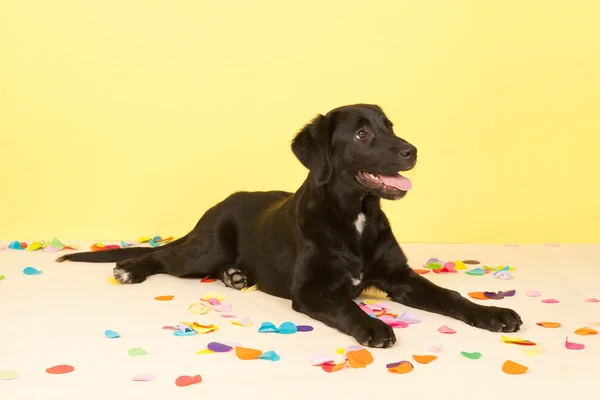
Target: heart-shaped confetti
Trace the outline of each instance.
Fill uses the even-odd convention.
[[[27,275],[37,275],[41,274],[42,271],[30,266],[27,266],[23,271],[24,274]]]
[[[118,332],[111,330],[106,330],[104,333],[106,337],[110,339],[119,338],[120,336]]]
[[[155,379],[155,375],[154,375],[150,373],[145,373],[143,374],[137,375],[132,378],[132,381],[150,381]]]
[[[329,364],[322,364],[321,367],[324,371],[330,373],[338,371],[346,367],[346,363],[333,364],[331,363]]]
[[[190,376],[185,375],[179,377],[175,380],[175,384],[179,387],[189,386],[190,385],[200,383],[202,382],[202,379],[200,375]]]
[[[213,310],[225,313],[232,312],[232,308],[230,303],[226,302],[220,302],[220,304],[216,305],[213,306]]]
[[[440,353],[444,350],[443,349],[441,345],[439,346],[431,346],[427,349],[431,352],[434,353]]]
[[[278,331],[277,328],[273,323],[269,322],[263,322],[259,328],[258,331],[259,333],[276,332]]]
[[[111,278],[108,278],[108,283],[112,284],[113,285],[121,285],[122,283],[120,281],[113,277],[109,277]]]
[[[485,270],[482,268],[474,268],[474,269],[466,271],[465,273],[469,275],[479,276],[485,274]]]
[[[8,246],[9,249],[18,250],[24,250],[24,249],[21,245],[21,243],[17,241],[12,241]]]
[[[413,355],[413,359],[417,362],[421,364],[428,364],[433,361],[437,359],[438,357],[434,355]]]
[[[69,365],[57,365],[46,369],[46,372],[50,374],[63,374],[70,373],[74,371],[74,367]]]
[[[222,353],[231,351],[233,348],[230,346],[221,343],[215,342],[212,342],[208,343],[207,348],[212,351],[218,353]]]
[[[346,351],[346,357],[349,363],[351,368],[364,368],[370,364],[374,361],[372,354],[365,348],[362,348],[359,350]]]
[[[414,366],[408,361],[399,361],[401,362],[391,363],[386,365],[386,367],[390,373],[405,374],[411,372],[414,368]]]
[[[482,354],[479,352],[467,352],[461,351],[461,354],[465,357],[472,360],[476,360],[481,358]]]
[[[438,332],[445,334],[453,334],[457,333],[455,330],[445,325],[438,329]]]
[[[515,375],[518,374],[523,374],[528,371],[528,367],[522,365],[509,360],[508,360],[503,364],[502,369],[502,371],[507,374]]]
[[[417,324],[421,323],[421,320],[415,315],[411,313],[407,312],[406,312],[397,317],[397,321],[401,321],[404,322],[408,324]]]
[[[529,356],[536,356],[540,351],[540,344],[536,344],[535,346],[530,347],[526,347],[522,349],[523,352]]]
[[[133,348],[129,350],[128,353],[131,356],[141,356],[149,354],[142,348]]]
[[[210,311],[210,307],[208,303],[204,302],[199,302],[191,304],[188,308],[188,312],[199,315],[203,315],[209,312]]]
[[[249,318],[251,317],[245,317],[238,320],[232,320],[232,322],[235,326],[236,325],[244,327],[249,327],[253,325],[253,321]]]
[[[10,380],[17,379],[20,375],[18,372],[9,370],[0,370],[0,380]]]

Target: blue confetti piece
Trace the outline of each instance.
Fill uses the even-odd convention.
[[[259,356],[259,359],[267,360],[272,361],[278,361],[281,359],[279,355],[275,352],[271,350],[266,352],[265,352]]]
[[[156,236],[152,238],[152,241],[156,242],[160,242],[162,239],[162,237],[160,236]]]
[[[270,322],[263,322],[258,330],[259,333],[278,332],[278,330],[274,324]]]
[[[16,241],[12,241],[8,246],[9,249],[18,250],[24,250],[21,246],[20,242]]]
[[[511,269],[509,268],[511,267],[507,266],[499,270],[494,273],[495,276],[498,276],[500,273],[507,272]]]
[[[182,332],[181,330],[177,330],[172,333],[176,336],[192,336],[196,334],[196,331],[189,329],[191,330],[186,330],[186,332]]]
[[[38,270],[35,268],[28,266],[23,271],[24,274],[27,275],[37,275],[41,274],[42,271]]]
[[[473,270],[466,271],[466,274],[471,275],[483,275],[485,274],[485,270],[483,268],[479,267],[480,268],[471,269]]]
[[[124,247],[129,247],[133,246],[133,244],[125,242],[126,241],[121,240],[121,247],[126,248]]]
[[[279,328],[278,333],[283,334],[293,334],[297,332],[297,326],[293,323],[288,321],[281,324]]]
[[[110,339],[119,338],[120,336],[118,332],[111,330],[106,330],[104,333],[106,337]]]

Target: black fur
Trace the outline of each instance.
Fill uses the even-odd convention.
[[[299,132],[292,142],[293,153],[309,171],[307,178],[297,192],[237,192],[208,210],[188,235],[166,246],[155,248],[140,248],[70,254],[62,257],[59,261],[117,262],[114,275],[124,283],[140,283],[152,274],[165,273],[180,277],[215,275],[237,290],[257,283],[261,291],[292,300],[292,308],[356,338],[360,344],[375,347],[391,347],[396,340],[393,330],[380,320],[369,317],[353,300],[367,287],[374,286],[386,292],[394,301],[416,308],[455,318],[473,326],[497,332],[518,332],[522,322],[518,314],[509,309],[478,305],[461,296],[458,292],[439,287],[413,271],[392,232],[388,221],[380,207],[380,198],[395,200],[403,197],[407,192],[364,179],[361,172],[383,175],[393,175],[400,171],[412,169],[416,162],[416,148],[394,134],[391,123],[379,106],[359,104],[337,108],[316,118]],[[357,229],[359,213],[364,215],[365,222],[361,233]]]

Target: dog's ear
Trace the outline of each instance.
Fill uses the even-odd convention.
[[[292,151],[299,160],[306,168],[310,170],[315,179],[317,185],[321,186],[328,182],[331,177],[333,171],[333,167],[331,157],[331,134],[329,118],[322,115],[319,115],[310,123],[305,126],[296,136],[292,142]]]

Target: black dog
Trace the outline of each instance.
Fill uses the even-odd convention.
[[[456,318],[470,325],[496,332],[516,332],[522,324],[520,316],[510,309],[477,305],[454,291],[437,286],[411,270],[380,206],[380,199],[398,200],[411,188],[411,182],[397,172],[413,169],[418,152],[415,147],[394,134],[391,123],[379,106],[359,104],[341,107],[317,117],[297,134],[292,143],[293,153],[309,171],[308,177],[296,193],[277,191],[235,193],[207,211],[189,234],[165,246],[156,248],[132,248],[65,255],[56,261],[117,262],[113,275],[123,283],[140,283],[152,274],[165,273],[180,277],[217,275],[229,286],[238,289],[257,283],[260,291],[291,300],[294,309],[352,336],[361,344],[374,347],[390,347],[397,341],[392,328],[380,320],[369,317],[353,300],[367,287],[374,286],[389,294],[392,300],[416,308]]]

